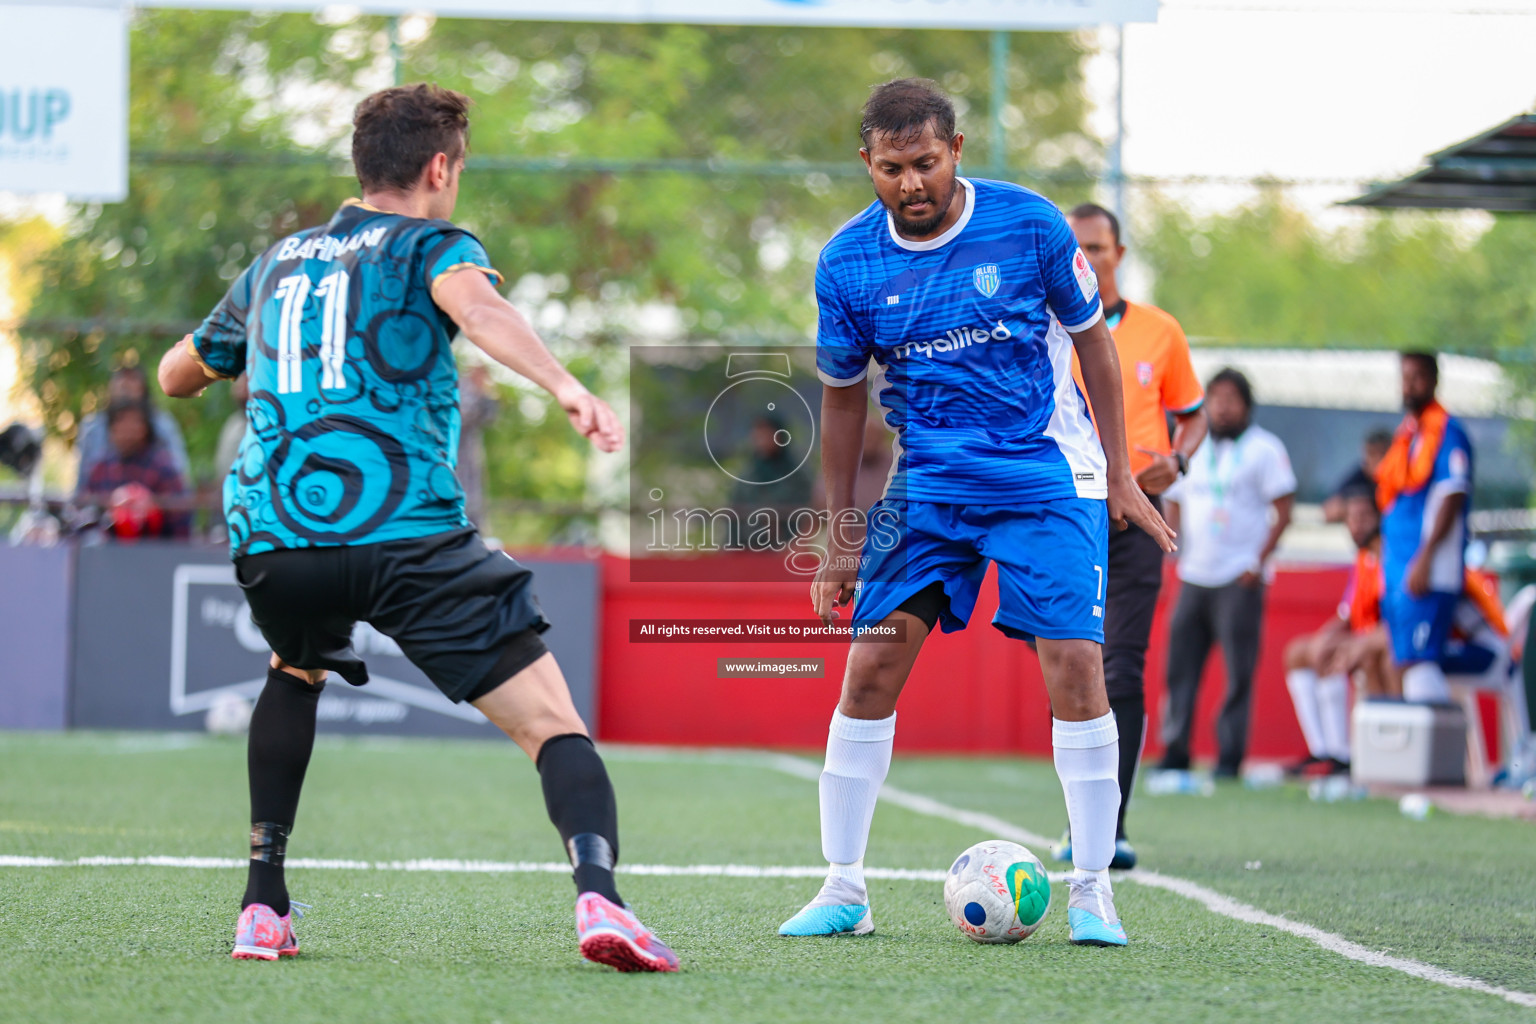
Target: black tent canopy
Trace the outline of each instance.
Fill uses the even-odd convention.
[[[1363,195],[1347,201],[1342,205],[1388,208],[1477,209],[1501,212],[1536,212],[1536,114],[1521,114],[1492,129],[1427,157],[1429,166],[1396,182],[1374,185]]]

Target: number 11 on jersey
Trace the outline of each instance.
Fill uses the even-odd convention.
[[[278,394],[298,393],[303,390],[303,340],[302,325],[306,305],[311,293],[310,279],[302,273],[282,278],[274,292],[274,300],[280,302],[277,352]],[[325,277],[313,290],[313,296],[321,300],[321,338],[319,350],[322,389],[345,388],[343,368],[347,333],[349,275],[344,269],[338,269]]]

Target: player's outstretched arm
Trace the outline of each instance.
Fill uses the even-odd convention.
[[[822,457],[829,516],[827,553],[814,581],[811,595],[815,614],[826,623],[835,617],[835,607],[848,605],[852,601],[862,534],[857,522],[859,513],[854,504],[854,488],[861,461],[868,405],[867,385],[861,380],[858,384],[840,387],[823,384],[821,424],[822,434]]]
[[[165,353],[160,362],[157,375],[160,386],[167,396],[173,398],[197,397],[212,381],[222,379],[209,371],[203,363],[199,362],[191,352],[193,335],[189,334]]]
[[[1151,535],[1165,552],[1174,550],[1175,533],[1157,512],[1130,473],[1125,427],[1121,375],[1115,346],[1106,322],[1101,315],[1088,329],[1072,334],[1089,400],[1096,414],[1099,435],[1106,455],[1108,475],[1108,511],[1112,523],[1120,530],[1133,522]]]
[[[498,292],[484,273],[468,267],[439,280],[433,289],[433,298],[477,347],[501,364],[526,377],[553,395],[566,413],[574,428],[603,452],[617,451],[624,442],[624,429],[610,407],[572,376],[549,351],[525,317]]]

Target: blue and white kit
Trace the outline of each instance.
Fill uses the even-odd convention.
[[[947,632],[965,627],[989,559],[999,565],[1001,602],[994,624],[1011,636],[1101,640],[1107,536],[1105,457],[1083,396],[1072,379],[1072,332],[1085,330],[1103,316],[1096,279],[1061,211],[1039,193],[1007,183],[959,178],[955,201],[965,205],[954,226],[931,241],[902,239],[879,201],[848,222],[824,247],[817,269],[819,375],[827,386],[858,385],[876,363],[875,391],[897,445],[884,498],[870,511],[854,623],[877,623],[930,583],[942,582],[950,603],[940,621]]]
[[[1472,445],[1463,425],[1453,416],[1448,420],[1428,482],[1416,490],[1403,490],[1382,517],[1383,572],[1386,585],[1382,612],[1391,637],[1394,658],[1400,666],[1426,661],[1437,662],[1446,656],[1446,647],[1463,589],[1473,471]],[[1410,594],[1405,583],[1414,555],[1430,534],[1445,498],[1457,493],[1468,496],[1447,537],[1431,553],[1429,591],[1417,596]]]

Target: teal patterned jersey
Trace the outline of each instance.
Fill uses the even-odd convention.
[[[429,535],[469,526],[455,472],[460,424],[457,368],[450,348],[455,326],[433,299],[434,288],[446,275],[469,268],[501,281],[476,237],[446,221],[418,219],[381,211],[352,200],[325,225],[297,233],[273,245],[245,270],[193,336],[194,357],[220,378],[249,374],[248,429],[224,486],[224,504],[233,558],[272,550],[364,544]]]

